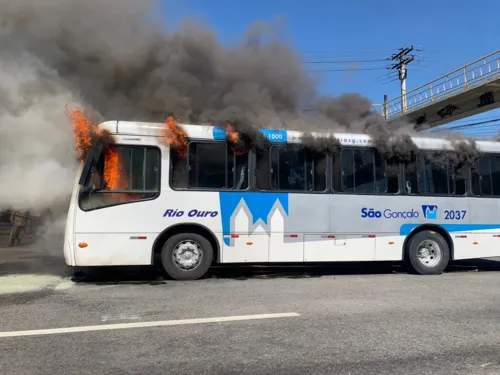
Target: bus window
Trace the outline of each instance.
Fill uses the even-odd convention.
[[[84,210],[89,210],[124,203],[153,198],[159,195],[160,187],[159,183],[160,153],[158,149],[149,147],[127,146],[110,146],[94,165],[91,174],[89,184],[80,191],[80,207]]]
[[[345,149],[341,151],[341,171],[342,176],[341,181],[341,187],[342,191],[347,192],[354,192],[354,161],[353,157],[354,151]]]
[[[248,174],[249,152],[234,151],[226,146],[228,144],[221,142],[190,142],[188,149],[188,187],[191,188],[246,190],[248,187]]]
[[[425,184],[427,193],[436,194],[452,194],[451,187],[449,186],[448,169],[446,166],[440,165],[436,165],[432,163],[426,163],[423,160],[423,170],[425,174]]]
[[[500,157],[495,156],[491,156],[493,157],[490,157],[491,171],[491,175],[492,195],[496,196],[500,195]]]
[[[480,195],[492,195],[491,177],[491,173],[490,158],[486,157],[481,160],[479,168],[480,182]]]
[[[203,143],[191,142],[189,145],[189,153],[188,157],[189,163],[188,172],[188,186],[192,188],[198,188],[219,189],[227,187],[227,168],[226,157],[227,153],[226,148],[226,144],[221,142],[213,143]]]
[[[461,167],[455,171],[453,176],[455,188],[455,195],[465,195],[467,192],[467,183],[468,167]]]
[[[246,190],[248,187],[249,165],[249,152],[234,152],[228,149],[228,187],[237,190]]]
[[[311,151],[308,155],[308,164],[307,169],[312,177],[308,179],[308,186],[307,190],[311,190],[319,192],[325,191],[327,186],[326,183],[327,169],[328,161],[327,154],[316,153]]]
[[[387,189],[387,193],[393,194],[397,194],[399,192],[400,164],[397,162],[392,161],[388,161],[386,164],[386,169]]]
[[[375,176],[375,193],[384,193],[388,191],[387,165],[384,158],[379,153],[375,151],[374,154]],[[397,190],[394,192],[397,193]]]
[[[417,181],[417,173],[418,175],[417,169],[420,164],[420,162],[419,164],[420,159],[415,160],[417,161],[410,162],[406,164],[405,165],[405,192],[408,194],[418,194],[419,192],[419,187]]]
[[[373,164],[374,155],[373,150],[357,150],[353,152],[354,156],[354,191],[360,193],[369,193],[374,192],[374,162]]]
[[[275,147],[276,153],[272,153],[272,175],[276,178],[273,182],[278,182],[273,186],[277,190],[283,190],[287,191],[294,190],[306,190],[307,183],[306,182],[306,152],[304,148],[288,147]]]
[[[146,159],[146,156],[144,150],[138,149],[131,149],[130,166],[129,182],[131,189],[141,189],[145,188],[145,178],[146,168],[144,168],[144,164]]]
[[[270,158],[270,151],[261,149],[256,149],[255,152],[256,157],[255,180],[257,190],[262,190],[266,191],[271,190],[271,182],[270,177],[271,179]]]
[[[426,194],[449,195],[453,195],[455,192],[455,182],[448,166],[442,164],[434,163],[431,158],[427,158],[423,155],[419,155],[416,161],[406,165],[405,172],[407,194]]]
[[[160,190],[160,153],[153,149],[147,147],[146,152],[146,157],[145,164],[147,167],[145,168],[144,187],[145,190],[158,191]]]
[[[270,171],[271,189],[282,191],[326,191],[327,154],[316,153],[301,146],[272,146],[270,153],[271,170]],[[259,167],[259,161],[262,159],[257,155],[258,170],[262,170],[258,175],[263,177],[262,167]],[[258,188],[261,189],[262,182],[259,186],[259,179],[257,179],[258,183]]]
[[[366,193],[385,193],[387,190],[387,181],[385,169],[385,162],[381,156],[372,149],[352,150],[354,149],[342,149],[341,154],[342,186],[341,187],[343,192]]]
[[[492,195],[493,190],[492,189],[491,179],[490,156],[482,156],[472,170],[471,176],[472,182],[472,188],[473,194],[478,196],[483,195]]]
[[[170,184],[173,189],[183,189],[187,188],[187,169],[188,171],[187,162],[187,156],[181,155],[172,147],[170,150]]]
[[[342,190],[342,181],[343,177],[342,170],[342,166],[340,162],[340,154],[338,153],[334,153],[333,155],[332,172],[332,183],[334,191],[341,192]]]

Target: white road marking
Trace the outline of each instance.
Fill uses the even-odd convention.
[[[118,316],[106,315],[103,316],[101,320],[103,322],[121,320],[139,320],[140,317],[137,315],[133,315],[119,314]]]
[[[297,317],[301,315],[292,311],[291,313],[262,314],[250,315],[204,318],[180,320],[172,320],[145,322],[112,324],[60,328],[33,330],[0,332],[0,338],[47,335],[83,332],[113,330],[138,328],[161,327],[166,326],[187,325],[209,323],[219,323],[237,321],[271,319],[291,317]]]

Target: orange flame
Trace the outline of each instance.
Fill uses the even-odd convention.
[[[119,156],[117,148],[111,147],[106,150],[105,159],[104,173],[105,189],[108,190],[115,190],[119,189],[120,178],[119,169]]]
[[[97,129],[97,124],[89,119],[84,113],[83,109],[76,109],[70,110],[66,106],[66,112],[67,116],[71,118],[73,122],[73,131],[76,144],[76,149],[79,154],[78,159],[80,160],[85,159],[87,151],[92,147],[93,140],[96,136],[98,132]]]
[[[105,146],[105,155],[104,182],[106,190],[119,190],[128,188],[128,180],[126,175],[120,172],[120,168],[118,151],[116,147],[108,146],[111,141],[109,133],[98,131],[97,123],[89,119],[81,108],[70,110],[66,105],[66,115],[71,118],[73,122],[73,129],[76,145],[76,149],[79,154],[78,159],[85,160],[88,151],[96,142],[100,138]]]
[[[228,121],[226,124],[226,138],[231,142],[233,150],[236,156],[244,155],[247,151],[243,141],[241,141],[240,135]]]
[[[187,156],[187,146],[188,142],[187,139],[187,135],[183,129],[179,127],[176,121],[173,116],[168,116],[165,121],[163,129],[162,134],[167,144],[172,145],[176,148],[177,152],[182,156]]]
[[[118,149],[113,146],[107,148],[105,156],[104,176],[105,188],[107,190],[129,190],[129,172],[123,160],[120,160]],[[124,202],[131,200],[136,200],[141,198],[141,194],[123,193],[110,193],[111,197],[117,201]]]
[[[229,123],[227,123],[226,126],[226,132],[227,136],[232,143],[236,143],[239,142],[240,138],[238,133],[235,130],[233,126]]]

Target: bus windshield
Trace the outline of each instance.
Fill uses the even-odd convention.
[[[160,158],[160,151],[154,147],[120,145],[107,147],[105,151],[97,149],[90,152],[85,163],[80,180],[80,196],[79,203],[82,210],[89,210],[134,201],[154,198],[159,194],[160,184],[159,178]]]

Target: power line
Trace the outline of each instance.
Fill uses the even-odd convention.
[[[327,72],[339,72],[358,71],[375,71],[386,70],[386,67],[363,68],[350,67],[346,68],[332,69],[311,70],[306,71],[309,72],[316,73]]]
[[[471,123],[466,124],[462,124],[447,128],[434,129],[433,131],[436,132],[440,132],[452,130],[461,129],[467,128],[475,126],[488,124],[495,123],[499,121],[500,121],[500,117],[494,119],[482,121]]]
[[[384,62],[388,61],[388,58],[378,58],[376,59],[359,59],[341,60],[335,59],[316,61],[306,61],[303,63],[309,63],[313,64],[320,63],[344,63],[361,62],[365,63],[366,62]]]
[[[336,55],[350,53],[357,53],[362,52],[360,53],[377,52],[391,52],[394,50],[392,49],[362,49],[360,50],[335,50],[317,51],[319,50],[313,51],[302,51],[303,54],[334,54]]]
[[[464,118],[462,119],[454,121],[452,124],[449,124],[453,126],[459,125],[470,124],[471,119],[469,118]],[[490,116],[486,117],[482,117],[479,119],[476,120],[478,121],[495,120],[500,119],[500,117],[494,116]]]

